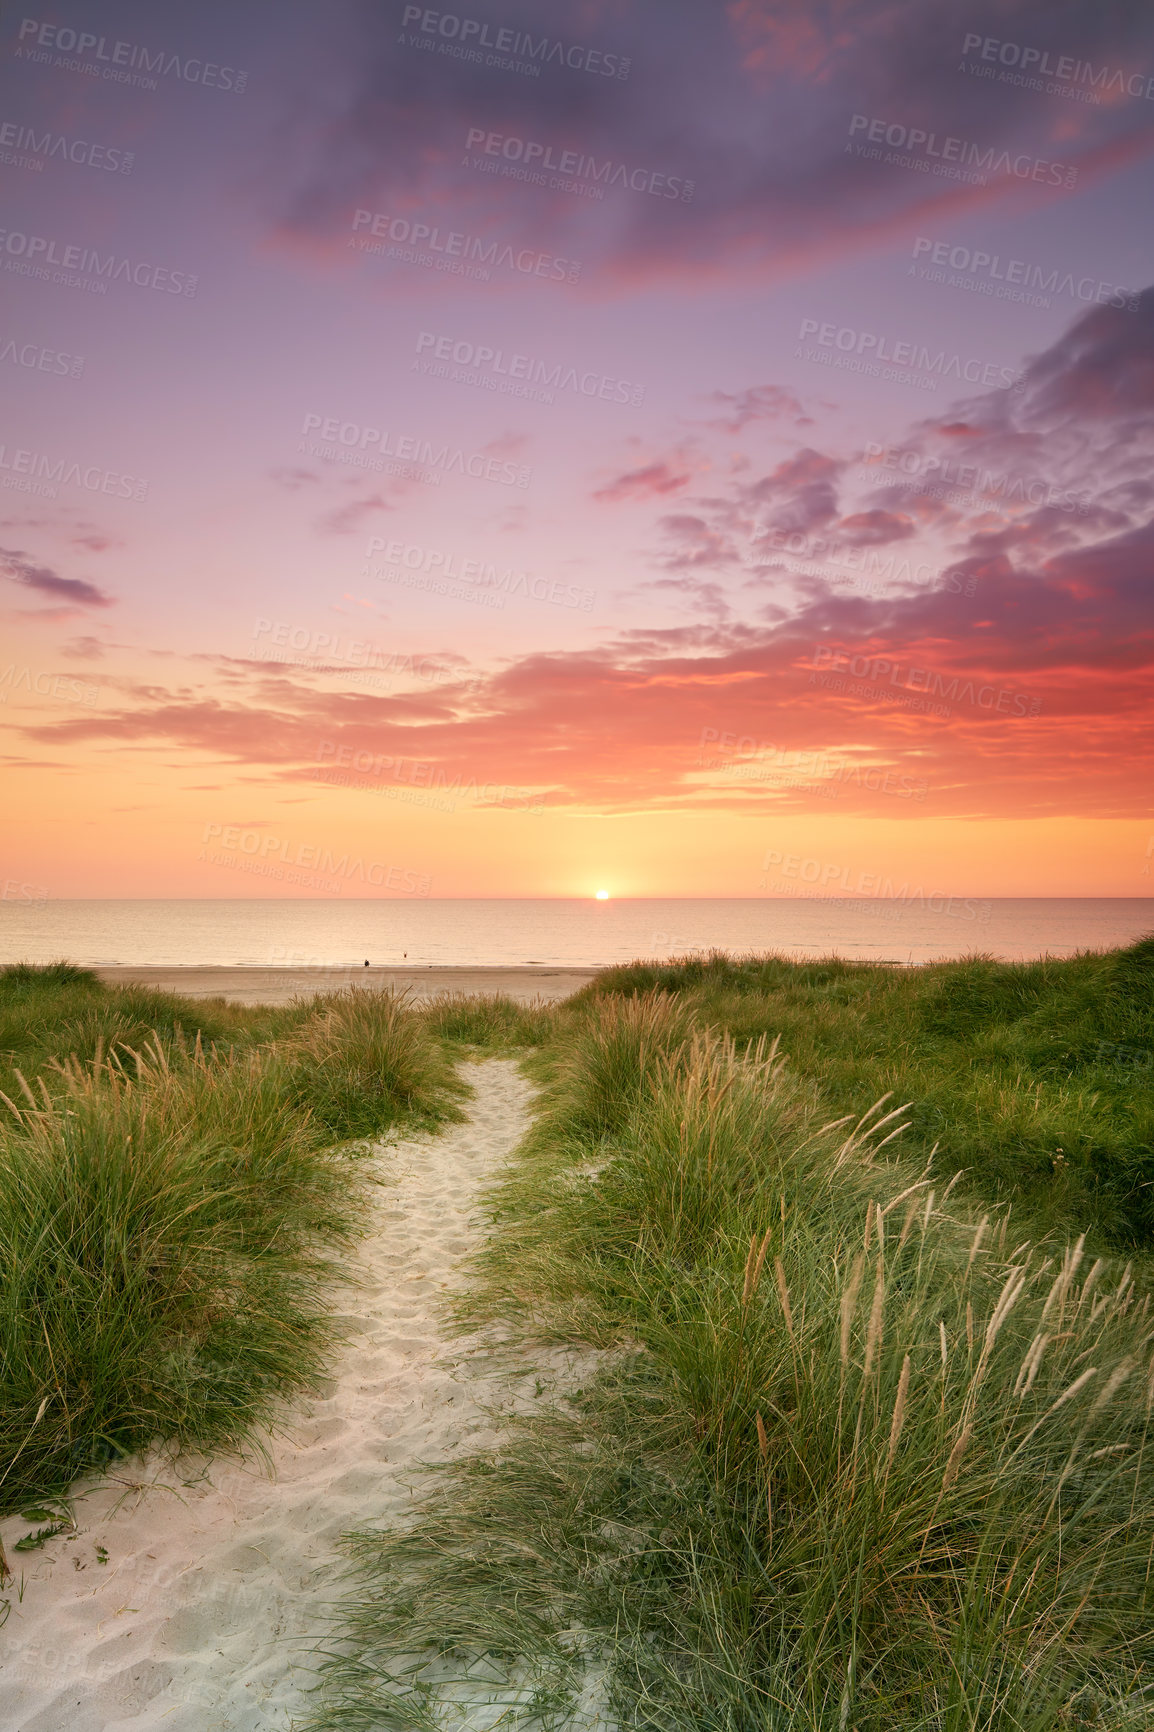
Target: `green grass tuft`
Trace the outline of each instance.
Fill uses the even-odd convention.
[[[296,1106],[310,1111],[334,1141],[379,1135],[404,1116],[428,1127],[463,1116],[451,1097],[465,1093],[444,1053],[402,995],[354,989],[312,1000],[310,1019],[282,1047],[287,1069],[288,1086]]]
[[[95,974],[65,962],[42,967],[19,963],[0,970],[0,1088],[11,1095],[18,1087],[15,1070],[33,1076],[75,1056],[86,1063],[119,1045],[137,1047],[157,1034],[164,1040],[200,1037],[206,1046],[217,1044],[250,1047],[288,1034],[313,1013],[308,1000],[289,1007],[237,1006],[220,999],[194,1000],[139,985],[107,987]]]
[[[492,1052],[518,1051],[535,1046],[551,1037],[556,1017],[556,1007],[538,1001],[527,1005],[502,994],[446,994],[430,1002],[419,1014],[434,1037],[457,1047],[470,1047]]]
[[[607,970],[571,1002],[573,1016],[608,993],[661,991],[677,996],[693,1020],[728,1030],[741,1045],[778,1036],[793,1071],[816,1087],[830,1115],[851,1112],[886,1090],[912,1103],[908,1145],[914,1159],[927,1159],[936,1146],[938,1171],[963,1174],[969,1196],[1013,1203],[1042,1235],[1075,1222],[1093,1244],[1125,1250],[1154,1246],[1154,938],[1120,951],[1014,964],[978,957],[906,970],[833,959],[800,963],[776,956],[732,957],[721,954]]]
[[[16,963],[0,967],[0,995],[5,996],[22,988],[76,986],[94,987],[100,985],[99,978],[93,971],[65,961],[46,964]]]
[[[398,1000],[355,992],[274,1010],[192,1001],[135,988],[107,988],[85,972],[63,965],[46,970],[17,967],[0,972],[0,1039],[6,1047],[5,1106],[0,1106],[0,1511],[64,1495],[76,1476],[154,1442],[209,1451],[241,1447],[292,1396],[312,1386],[332,1352],[331,1293],[362,1217],[367,1171],[353,1142],[401,1124],[432,1125],[457,1116],[463,1087],[423,1023]]]
[[[162,1438],[186,1448],[233,1447],[272,1412],[276,1400],[305,1388],[320,1371],[330,1340],[325,1291],[336,1272],[332,1253],[352,1239],[362,1184],[356,1162],[324,1151],[318,1125],[291,1107],[277,1060],[256,1052],[223,1058],[153,1046],[134,1064],[70,1065],[38,1102],[25,1099],[0,1122],[0,1332],[4,1398],[0,1407],[0,1499],[5,1510],[66,1489],[79,1473]]]

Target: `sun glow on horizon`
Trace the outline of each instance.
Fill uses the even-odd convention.
[[[598,889],[595,894],[595,899],[599,901],[605,901],[609,900],[609,893],[607,889]]]

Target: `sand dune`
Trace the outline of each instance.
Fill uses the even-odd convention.
[[[459,1279],[458,1264],[484,1230],[476,1215],[477,1190],[517,1143],[526,1126],[531,1090],[511,1062],[491,1060],[468,1071],[477,1088],[467,1124],[384,1148],[376,1158],[385,1179],[359,1260],[360,1286],[341,1297],[348,1321],[348,1343],[329,1387],[270,1445],[275,1477],[234,1462],[182,1461],[177,1472],[157,1458],[127,1463],[76,1498],[77,1534],[14,1561],[25,1582],[0,1641],[7,1653],[0,1703],[0,1732],[284,1732],[306,1712],[313,1644],[322,1636],[344,1563],[335,1544],[344,1528],[397,1517],[413,1506],[408,1480],[414,1463],[481,1446],[493,1437],[481,1405],[511,1399],[510,1388],[482,1342],[446,1343],[437,1325],[437,1299]],[[3,1524],[8,1550],[28,1526],[16,1518]]]

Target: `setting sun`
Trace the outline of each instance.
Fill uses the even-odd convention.
[[[609,900],[609,892],[605,889],[598,889],[595,894],[595,899],[600,900]]]

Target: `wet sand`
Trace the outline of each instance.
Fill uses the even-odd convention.
[[[444,993],[463,993],[473,996],[501,993],[524,1003],[540,998],[552,1003],[568,997],[597,977],[598,969],[534,967],[452,967],[448,966],[341,968],[316,967],[112,966],[93,970],[109,985],[139,984],[196,998],[222,997],[237,1004],[284,1004],[301,995],[329,992],[353,986],[374,990],[408,990],[416,1002],[425,1002]]]

